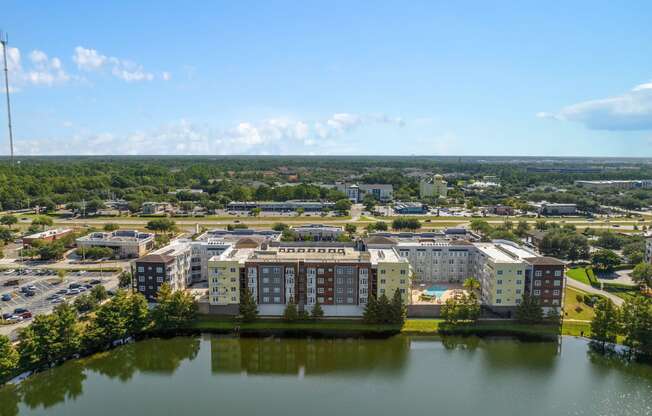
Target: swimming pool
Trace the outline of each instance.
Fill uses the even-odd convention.
[[[442,298],[443,294],[448,290],[448,288],[441,286],[433,285],[424,290],[424,294],[428,296],[434,296],[432,297]]]

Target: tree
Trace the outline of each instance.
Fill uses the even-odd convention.
[[[251,215],[255,216],[259,216],[262,211],[261,208],[257,207],[251,209]]]
[[[154,324],[157,329],[166,331],[176,329],[186,324],[195,318],[197,311],[197,305],[194,299],[190,293],[181,290],[173,291],[166,282],[159,289],[157,295],[157,304],[151,312],[151,316]]]
[[[168,233],[173,232],[176,228],[176,224],[174,221],[167,218],[158,218],[160,219],[155,219],[148,222],[146,228],[156,232]]]
[[[319,319],[323,317],[324,316],[324,312],[321,306],[318,301],[314,304],[314,305],[311,311],[311,315],[312,319]]]
[[[303,207],[300,207],[296,209],[297,216],[300,216],[304,214],[305,210]]]
[[[403,324],[405,320],[407,309],[403,301],[401,291],[397,288],[394,293],[392,298],[390,307],[391,311],[391,317],[390,322],[396,324]]]
[[[419,220],[415,218],[399,217],[392,221],[392,228],[396,230],[400,230],[404,229],[413,230],[413,231],[421,228],[421,224]]]
[[[377,221],[374,225],[375,230],[380,231],[386,231],[388,230],[388,226],[386,222],[382,221]]]
[[[523,323],[541,323],[544,317],[542,308],[538,300],[532,297],[527,293],[523,295],[520,303],[518,305],[515,314],[516,320]]]
[[[517,225],[515,233],[520,237],[522,238],[526,236],[528,231],[530,230],[530,227],[526,220],[520,220]]]
[[[594,311],[595,315],[591,323],[591,339],[604,351],[606,344],[611,344],[615,343],[619,329],[619,314],[617,308],[615,307],[610,299],[601,298],[594,307]]]
[[[79,256],[86,259],[92,259],[96,260],[104,258],[110,258],[114,256],[114,252],[111,248],[107,247],[81,247],[74,251]]]
[[[368,301],[365,307],[363,315],[363,320],[367,323],[377,323],[379,320],[378,308],[378,304],[377,300],[375,296],[369,296]]]
[[[652,264],[641,262],[635,266],[631,274],[632,280],[638,284],[643,286],[652,287]]]
[[[106,289],[103,285],[96,285],[91,289],[89,293],[97,302],[101,302],[107,299],[108,297],[108,293]]]
[[[258,310],[257,305],[254,299],[252,294],[249,289],[245,287],[241,292],[239,312],[242,317],[243,322],[252,322],[256,320],[258,316]]]
[[[345,230],[348,234],[352,236],[357,231],[357,227],[353,224],[346,224],[345,226]]]
[[[466,278],[463,284],[464,289],[465,289],[470,292],[475,292],[479,291],[481,286],[480,283],[478,279],[473,277]]]
[[[13,237],[13,233],[9,228],[5,227],[0,227],[0,240],[4,242],[6,244],[10,242],[14,239]]]
[[[18,222],[18,218],[13,215],[9,214],[1,217],[0,218],[0,223],[7,226],[11,226],[17,223]]]
[[[288,302],[283,313],[283,320],[290,322],[293,322],[298,320],[298,312],[296,304],[294,302],[290,301],[291,302]]]
[[[103,231],[111,232],[119,229],[120,228],[119,224],[113,223],[106,223],[103,228],[105,230]]]
[[[592,254],[591,261],[594,268],[600,271],[605,272],[609,272],[613,271],[614,267],[620,264],[620,259],[618,255],[614,252],[610,250],[606,249],[601,249]]]
[[[475,219],[471,220],[470,225],[471,230],[484,234],[488,234],[491,230],[492,228],[488,223],[487,221],[480,219]]]
[[[119,276],[119,287],[122,288],[130,288],[132,285],[132,273],[128,271],[123,271]]]
[[[622,332],[624,336],[624,344],[632,349],[633,353],[648,357],[652,357],[652,300],[641,296],[627,298],[623,306],[621,314]]]
[[[31,224],[37,226],[42,227],[40,228],[44,230],[46,226],[51,226],[53,225],[53,221],[51,217],[45,216],[36,216],[38,217],[34,217]]]
[[[373,211],[374,208],[376,204],[376,200],[372,194],[367,193],[363,198],[362,202],[365,208],[365,210],[369,211]]]
[[[344,198],[337,201],[336,202],[334,206],[334,210],[338,212],[341,215],[347,215],[349,210],[351,209],[351,205],[352,205],[351,201],[345,198]]]
[[[544,231],[548,229],[549,226],[546,220],[542,219],[536,221],[535,226],[536,230],[540,231]]]
[[[79,296],[74,300],[73,304],[78,312],[82,313],[90,311],[97,307],[98,303],[97,299],[89,294],[84,294]]]
[[[614,233],[610,231],[606,231],[601,233],[598,239],[595,243],[596,246],[601,247],[607,249],[611,249],[616,250],[621,249],[623,244],[623,240],[619,236]]]
[[[0,334],[0,383],[1,383],[12,375],[15,371],[18,365],[19,359],[19,355],[16,349],[8,337]]]
[[[287,224],[282,223],[278,222],[280,223],[275,223],[272,227],[273,230],[278,232],[282,232],[289,229],[289,228]]]
[[[392,314],[390,302],[388,298],[385,293],[382,293],[377,302],[377,323],[388,323],[392,321]]]

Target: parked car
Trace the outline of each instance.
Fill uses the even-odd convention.
[[[31,291],[35,291],[37,290],[36,286],[32,285],[28,285],[30,286],[24,286],[20,288],[20,290],[22,293],[26,293]]]
[[[78,289],[69,289],[67,295],[75,295],[80,293],[80,290]]]
[[[25,312],[19,315],[20,316],[24,319],[28,319],[32,318],[32,313],[28,311],[29,312]]]
[[[3,313],[2,315],[2,319],[5,320],[9,319],[13,314],[11,313]]]
[[[22,314],[26,312],[29,312],[29,310],[25,308],[16,308],[13,313],[15,314],[13,315],[18,315]]]
[[[15,323],[20,322],[24,319],[19,315],[12,315],[11,317],[7,319],[8,322]]]
[[[46,300],[51,301],[55,299],[57,299],[61,296],[58,294],[54,294],[49,296],[46,298]]]
[[[5,275],[9,275],[13,273],[14,273],[15,270],[13,269],[8,269],[10,270],[6,270],[4,273]]]
[[[102,282],[102,281],[98,279],[94,279],[89,282],[90,285],[94,285],[101,284]]]
[[[24,293],[26,297],[31,297],[35,296],[36,293],[37,292],[29,290],[31,291],[28,291]]]
[[[72,283],[70,284],[69,284],[68,288],[71,289],[76,289],[82,286],[80,285],[82,284],[76,283]]]
[[[7,293],[8,294],[3,294],[1,298],[2,301],[10,301],[12,298],[11,294]]]
[[[4,286],[15,286],[19,284],[19,280],[17,279],[13,279],[6,281],[4,284]]]
[[[64,301],[64,299],[59,297],[56,298],[51,301],[52,304],[56,304],[63,303]]]

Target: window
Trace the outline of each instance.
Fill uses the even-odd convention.
[[[381,279],[380,282],[381,284],[385,284],[386,282],[386,280],[385,279]]]
[[[318,278],[317,279],[317,283],[320,284],[324,284],[324,278],[322,277]]]
[[[141,285],[140,287],[139,285],[139,290],[140,292],[144,292],[145,290],[145,286]]]
[[[521,289],[516,289],[515,292],[517,294],[521,294],[522,290],[521,292]]]
[[[497,284],[501,285],[503,282],[503,281],[499,279],[498,281],[497,279]]]
[[[380,293],[383,294],[385,293],[385,289],[380,289]]]
[[[324,293],[324,289],[323,287],[319,287],[318,289],[317,287],[317,292],[318,294],[322,294]]]
[[[536,272],[535,270],[535,275],[536,277],[540,277],[542,276],[542,272],[541,270],[537,270]]]
[[[262,280],[264,284],[268,284],[269,282],[269,278],[267,277],[263,277],[263,279]]]
[[[558,296],[559,294],[559,290],[553,290],[553,295]]]
[[[324,303],[324,297],[318,297],[317,300],[319,303]]]
[[[517,275],[522,275],[523,273],[523,271],[521,270],[517,270],[517,274],[516,272]]]
[[[502,294],[502,289],[497,289],[496,292],[498,294]]]
[[[280,288],[278,287],[274,287],[273,292],[276,293],[280,293]]]
[[[561,270],[555,270],[554,275],[556,277],[560,277],[561,275]]]
[[[399,289],[399,290],[401,294],[405,294],[406,293],[405,288],[403,288]]]
[[[401,279],[400,282],[400,284],[405,284],[406,282],[406,280],[405,279]]]
[[[541,286],[541,280],[535,280],[534,282],[534,286],[538,286],[537,287]]]
[[[502,270],[498,270],[497,273],[497,275],[502,275],[503,273],[503,271]]]
[[[236,271],[236,269],[235,268],[231,268],[230,271],[231,273],[235,273]]]
[[[406,274],[406,270],[405,269],[401,269],[400,272],[401,275],[405,275]]]
[[[158,283],[162,283],[164,279],[163,280],[163,276],[157,276],[156,280],[157,280]]]
[[[231,292],[236,292],[236,287],[231,287]]]
[[[274,297],[274,303],[280,303],[280,297]]]
[[[382,273],[384,275],[386,271],[384,270],[386,269],[381,269],[380,273],[381,271],[381,275]]]
[[[263,302],[265,303],[269,303],[269,297],[263,297]]]
[[[553,299],[552,302],[553,305],[559,305],[560,303],[559,299]]]
[[[156,272],[159,273],[163,273],[163,268],[161,267],[156,267]]]
[[[138,268],[138,272],[144,272],[144,268],[143,266],[139,266]]]
[[[534,294],[535,296],[539,296],[540,294],[540,290],[536,289],[535,291],[534,289]]]
[[[144,282],[145,280],[145,276],[143,275],[139,275],[138,279],[140,283],[141,282]]]
[[[498,298],[496,300],[496,304],[500,304],[502,303],[502,299]]]
[[[263,293],[269,293],[269,287],[263,287]]]
[[[319,268],[317,271],[318,274],[324,274],[324,270],[323,268]]]
[[[554,286],[560,286],[561,284],[561,280],[554,280]]]
[[[522,284],[522,280],[516,280],[516,284],[519,285],[521,285]]]

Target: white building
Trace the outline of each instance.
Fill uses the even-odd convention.
[[[447,193],[447,183],[444,179],[442,175],[437,174],[431,177],[424,179],[420,181],[420,198],[433,197],[446,197]]]

